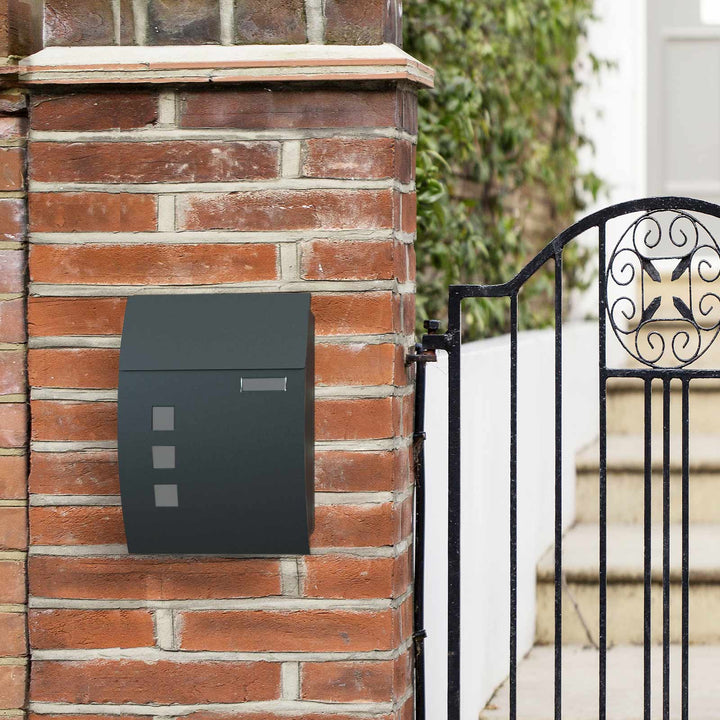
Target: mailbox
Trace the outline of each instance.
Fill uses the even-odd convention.
[[[129,552],[147,554],[303,554],[309,552],[309,536],[314,526],[314,323],[309,294],[269,294],[163,295],[130,297],[127,304],[121,345],[118,402],[118,454],[123,515]]]

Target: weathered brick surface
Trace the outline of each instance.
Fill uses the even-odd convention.
[[[328,399],[316,400],[315,424],[315,436],[318,441],[340,440],[377,439],[392,437],[395,433],[396,423],[393,398],[364,398],[360,399]]]
[[[205,0],[148,0],[148,43],[152,45],[195,44],[211,44],[220,42],[220,13],[218,0],[211,1]]]
[[[32,402],[33,421],[32,426],[32,440],[57,441],[110,441],[116,439],[117,411],[116,403],[102,402],[63,402],[38,400]]]
[[[161,182],[223,182],[266,179],[278,176],[279,143],[217,142],[182,142],[121,143],[33,143],[30,159],[30,175],[33,180],[47,182],[146,183]]]
[[[26,259],[24,251],[18,250],[0,250],[0,293],[18,293],[24,291],[25,283],[25,279]]]
[[[7,657],[25,656],[27,649],[25,619],[24,613],[12,612],[0,612],[0,656]]]
[[[118,383],[119,361],[119,351],[115,349],[31,349],[28,354],[29,384],[34,387],[69,388],[116,388]]]
[[[301,670],[301,698],[308,700],[319,700],[329,702],[390,702],[394,699],[393,686],[393,661],[380,661],[378,662],[341,662],[303,663]]]
[[[33,95],[31,105],[31,127],[35,130],[74,131],[86,131],[119,129],[123,130],[139,128],[154,124],[157,120],[158,108],[158,96],[156,91],[141,90],[125,91],[109,90],[105,92],[82,92],[59,95]]]
[[[272,596],[281,593],[278,561],[269,559],[236,560],[223,558],[190,558],[186,559],[130,557],[95,558],[44,556],[35,556],[30,559],[29,577],[31,594],[40,597],[82,599],[89,596],[100,599],[135,599],[158,600],[213,599]]]
[[[401,143],[391,138],[361,139],[353,138],[321,138],[309,140],[305,143],[301,174],[305,177],[322,178],[371,179],[396,178],[406,182],[395,169],[397,164],[403,164],[403,177],[407,178],[409,161],[403,157],[399,157],[400,152],[410,156],[409,143]]]
[[[26,675],[25,667],[17,665],[0,665],[0,710],[21,708],[25,705]]]
[[[0,447],[9,448],[19,448],[24,447],[27,439],[27,407],[25,404],[17,403],[6,404],[0,403]]]
[[[21,241],[24,237],[25,233],[26,213],[24,200],[13,198],[0,198],[0,241],[9,242],[16,242]]]
[[[96,545],[125,544],[126,541],[121,508],[114,506],[63,506],[59,507],[30,507],[30,542],[34,545],[50,546],[55,545]]]
[[[30,642],[33,648],[44,649],[122,648],[147,647],[155,645],[153,617],[151,613],[145,610],[31,610],[29,614],[29,630]]]
[[[0,507],[0,550],[25,550],[27,547],[27,512],[25,507]]]
[[[114,45],[114,31],[112,7],[110,0],[44,0],[44,41],[46,46],[101,45]]]
[[[366,0],[360,3],[353,0],[325,0],[325,17],[326,21],[325,36],[327,43],[354,45],[366,45],[381,44],[385,38],[385,32],[386,0]]]
[[[305,279],[316,280],[391,279],[395,277],[396,263],[395,255],[403,252],[402,246],[398,246],[392,241],[369,241],[365,242],[316,240],[301,244],[301,276]]]
[[[74,298],[30,297],[28,303],[28,328],[31,336],[102,335],[121,335],[126,298]],[[0,313],[2,313],[2,304],[0,304]]]
[[[278,663],[210,662],[172,662],[110,661],[93,661],[65,662],[37,661],[32,665],[30,695],[36,701],[120,704],[125,703],[230,703],[269,700],[279,697],[280,667]]]
[[[24,394],[26,389],[25,366],[25,353],[21,351],[0,351],[0,396],[5,395]]]
[[[261,4],[250,0],[235,0],[236,43],[241,44],[283,44],[290,43],[301,44],[306,42],[305,4],[303,0],[264,0]]]
[[[316,321],[316,334],[322,336],[362,334],[375,334],[392,332],[396,329],[394,300],[391,292],[375,292],[371,293],[314,294],[312,298],[311,305]]]
[[[304,569],[302,592],[305,597],[326,598],[366,598],[391,597],[393,593],[393,574],[395,563],[394,558],[360,558],[344,555],[336,556],[309,556],[304,559]]]
[[[25,150],[22,148],[0,148],[0,192],[12,192],[24,190],[25,160]]]
[[[213,229],[243,231],[313,230],[326,229],[374,229],[393,228],[393,204],[390,190],[309,190],[305,191],[279,190],[220,194],[191,195],[181,201],[179,216],[179,228],[186,230],[202,230]]]
[[[358,343],[349,345],[322,344],[316,345],[315,358],[315,372],[316,382],[320,385],[389,385],[395,382],[397,374],[396,360],[397,356],[396,346],[392,344],[371,345]]]
[[[351,612],[339,610],[306,610],[285,612],[262,611],[192,612],[182,613],[180,620],[181,648],[187,650],[201,650],[261,652],[353,652],[391,649],[393,640],[392,613],[388,611]]]
[[[315,530],[311,538],[312,548],[374,547],[391,545],[399,540],[400,528],[395,526],[396,512],[391,502],[361,506],[345,505],[325,505],[316,507],[316,521]]]
[[[80,452],[50,453],[33,452],[31,458],[29,488],[32,493],[67,495],[118,495],[120,491],[118,475],[117,455],[116,451],[84,451]]]
[[[32,193],[29,198],[29,228],[34,232],[132,232],[156,230],[157,225],[157,202],[155,196],[135,194],[86,193]]]
[[[15,499],[24,499],[27,495],[27,459],[23,456],[0,456],[0,499],[6,500]]]
[[[133,0],[120,0],[120,45],[133,45],[135,42],[135,30],[134,25],[135,21]]]
[[[88,245],[66,247],[51,245],[34,245],[30,255],[30,274],[33,281],[55,283],[120,284],[143,285],[147,284],[194,285],[272,280],[277,278],[277,248],[271,244],[207,245],[151,245],[118,246]]]
[[[316,452],[315,461],[316,481],[316,490],[324,492],[367,492],[400,490],[404,488],[408,480],[409,450],[396,450],[398,451],[368,452],[327,451]]]
[[[0,342],[9,343],[21,343],[25,341],[26,337],[26,306],[24,298],[19,298],[10,300],[0,300]]]
[[[17,604],[23,604],[26,599],[25,574],[25,561],[0,559],[0,603]]]
[[[180,105],[180,127],[222,127],[243,129],[322,128],[395,127],[399,111],[395,91],[357,91],[341,89],[319,90],[297,89],[284,90],[269,88],[232,90],[225,88],[218,90],[195,90],[182,93]]]

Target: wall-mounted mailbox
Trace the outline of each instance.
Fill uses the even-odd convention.
[[[129,551],[133,553],[204,554],[303,554],[309,552],[309,536],[314,526],[314,322],[308,294],[247,294],[139,296],[128,299],[121,344],[118,410],[118,445],[122,506]]]

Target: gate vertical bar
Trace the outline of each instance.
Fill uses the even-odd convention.
[[[683,380],[682,387],[682,683],[681,720],[688,720],[689,712],[689,659],[688,655],[689,633],[689,380]]]
[[[511,395],[510,419],[511,423],[510,450],[510,633],[509,720],[516,720],[517,706],[517,554],[517,418],[518,336],[518,298],[517,293],[511,296],[511,375],[510,379]]]
[[[607,368],[606,337],[606,316],[607,312],[605,291],[606,283],[606,226],[604,222],[598,226],[599,236],[599,298],[598,302],[599,312],[599,619],[599,635],[598,714],[599,720],[606,720],[606,715],[607,623],[606,619],[607,613],[607,489],[606,478],[607,456],[606,420]]]
[[[461,607],[460,564],[461,526],[460,522],[461,500],[461,374],[461,306],[462,296],[451,287],[448,311],[449,398],[448,487],[448,683],[447,707],[448,711],[448,720],[460,720],[460,641]]]
[[[651,696],[652,690],[651,667],[652,618],[651,610],[652,598],[652,457],[651,441],[652,437],[652,379],[647,377],[644,381],[644,720],[651,720]]]
[[[563,303],[562,284],[562,248],[556,248],[555,253],[555,579],[555,638],[555,675],[554,680],[555,720],[562,720],[562,529],[562,365],[562,307]]]
[[[663,380],[663,720],[670,720],[670,399],[670,378],[666,376]]]

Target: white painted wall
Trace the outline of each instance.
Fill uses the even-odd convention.
[[[495,689],[506,678],[509,659],[509,342],[507,336],[466,345],[462,357],[462,431],[463,505],[461,514],[462,534],[462,720],[475,720]],[[522,332],[519,339],[518,528],[518,630],[520,658],[533,645],[535,621],[535,570],[538,559],[553,542],[554,514],[554,331]],[[444,718],[446,697],[446,640],[447,395],[447,357],[443,354],[438,363],[428,365],[426,469],[427,486],[426,587],[426,671],[428,718]],[[564,471],[563,480],[565,525],[571,524],[574,513],[574,454],[596,437],[598,424],[597,331],[596,323],[571,323],[564,327],[563,352]]]

